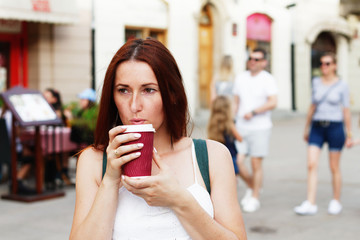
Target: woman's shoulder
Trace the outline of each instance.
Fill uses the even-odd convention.
[[[102,164],[103,158],[103,151],[97,149],[92,146],[90,146],[81,151],[81,152],[79,155],[78,161],[78,165],[83,165],[90,166],[95,165]]]
[[[97,149],[91,146],[89,146],[80,153],[77,164],[77,168],[83,173],[87,175],[91,175],[94,176],[99,185],[100,181],[101,182],[102,171],[103,157],[103,151]]]
[[[229,173],[233,173],[233,167],[232,158],[230,153],[227,147],[223,144],[214,140],[206,139],[207,147],[208,150],[209,166],[210,175],[211,179],[220,179],[225,178],[230,175],[229,174]]]
[[[339,79],[339,85],[343,87],[348,87],[348,83],[347,82],[340,78]]]
[[[315,83],[320,83],[321,81],[321,77],[314,77],[312,80],[313,85]]]
[[[227,157],[231,158],[230,152],[229,151],[227,147],[223,144],[217,141],[209,139],[204,140],[206,141],[208,151],[209,159],[211,159],[212,162],[221,160],[225,157]]]
[[[101,156],[102,159],[103,151],[100,150],[95,148],[96,147],[90,146],[81,151],[80,156],[81,157],[85,157],[83,158],[90,157],[97,157]]]

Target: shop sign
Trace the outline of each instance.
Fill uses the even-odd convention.
[[[33,11],[44,12],[51,12],[50,7],[49,0],[32,0],[32,7]]]
[[[14,20],[10,20],[0,19],[0,33],[20,33],[21,31],[21,22],[19,21]]]
[[[257,13],[250,15],[247,19],[247,39],[262,41],[269,42],[271,41],[271,22],[272,24],[271,18],[270,18],[266,15],[258,13]]]

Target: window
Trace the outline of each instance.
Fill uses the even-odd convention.
[[[162,29],[143,28],[131,27],[126,27],[125,32],[125,42],[132,39],[137,38],[141,38],[145,39],[147,37],[151,37],[156,39],[163,43],[165,46],[166,44],[166,30]]]

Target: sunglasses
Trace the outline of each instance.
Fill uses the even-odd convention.
[[[320,62],[320,66],[327,65],[325,66],[330,66],[331,63],[332,65],[332,62]]]
[[[263,60],[265,59],[263,58],[254,58],[250,57],[249,56],[248,61],[252,61],[252,60],[256,62]]]

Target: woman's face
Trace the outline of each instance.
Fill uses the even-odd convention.
[[[320,66],[322,74],[326,76],[327,75],[332,74],[336,72],[336,63],[334,63],[333,58],[330,56],[322,56],[320,60]]]
[[[48,103],[52,104],[56,103],[57,100],[56,99],[52,94],[51,92],[46,90],[46,91],[43,92],[43,94]]]
[[[86,99],[79,99],[79,104],[81,109],[85,109],[89,106],[90,100]]]
[[[118,110],[120,119],[124,125],[143,124],[153,124],[153,127],[158,131],[164,125],[164,115],[162,99],[158,82],[152,69],[147,63],[139,61],[127,61],[122,63],[117,67],[114,85],[114,100]]]

